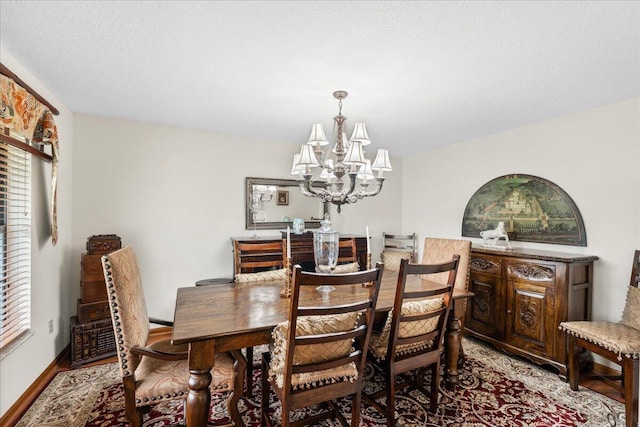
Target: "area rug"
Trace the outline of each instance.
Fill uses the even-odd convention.
[[[582,387],[576,393],[555,374],[530,363],[507,356],[477,341],[465,339],[463,343],[467,357],[460,373],[458,385],[453,392],[441,387],[438,408],[436,414],[428,413],[429,399],[417,391],[399,392],[396,396],[396,426],[525,426],[529,427],[572,426],[597,427],[625,426],[623,404]],[[116,363],[59,373],[16,426],[23,427],[30,426],[101,427],[125,425],[127,421],[124,415],[123,392]],[[156,405],[145,416],[144,427],[164,426],[183,422],[183,404],[180,400]],[[260,393],[259,369],[254,369],[255,377],[252,399],[241,399],[239,406],[245,425],[249,427],[259,427]],[[213,394],[210,423],[223,424],[227,422],[225,403],[225,396]],[[376,427],[385,425],[384,417],[363,401],[361,426]],[[371,368],[364,391],[371,392],[384,386],[381,373]],[[344,399],[337,402],[346,417],[350,418],[350,399]],[[273,396],[269,407],[274,418],[279,419],[280,405]],[[321,426],[338,426],[337,422],[328,421]]]

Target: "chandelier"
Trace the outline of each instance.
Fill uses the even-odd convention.
[[[297,175],[302,193],[306,196],[319,198],[324,202],[329,202],[337,206],[337,213],[341,213],[341,205],[354,203],[366,197],[374,196],[380,193],[384,180],[383,172],[392,170],[387,149],[379,149],[373,163],[365,157],[363,147],[371,143],[364,123],[355,123],[351,139],[347,140],[345,127],[346,117],[342,115],[342,101],[349,94],[345,91],[334,91],[333,95],[338,101],[339,113],[334,118],[337,141],[333,149],[323,153],[323,147],[329,145],[322,124],[318,123],[313,125],[308,142],[301,147],[300,153],[295,154],[291,174]],[[321,168],[314,177],[312,168]],[[375,189],[369,190],[369,186],[375,181]],[[376,177],[372,171],[378,172]]]

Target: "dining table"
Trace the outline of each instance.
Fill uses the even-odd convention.
[[[207,425],[211,397],[209,387],[211,380],[210,370],[213,366],[216,353],[234,350],[270,343],[272,330],[278,323],[288,320],[291,299],[280,296],[285,280],[251,283],[230,283],[205,286],[180,287],[177,292],[172,339],[174,345],[189,344],[189,390],[185,406],[185,419],[187,427],[198,427]],[[453,305],[448,319],[445,337],[445,382],[451,389],[457,382],[459,360],[461,356],[461,320],[464,314],[465,301],[474,294],[464,289],[453,289]],[[301,295],[300,304],[309,305],[322,305],[338,302],[345,303],[360,297],[369,290],[364,286],[350,290],[329,292],[311,291]],[[388,313],[393,307],[398,278],[398,271],[384,270],[376,307],[376,321],[384,322]],[[406,290],[434,289],[445,285],[414,276],[407,276]],[[237,406],[242,390],[234,390],[229,398],[230,419],[239,418]]]

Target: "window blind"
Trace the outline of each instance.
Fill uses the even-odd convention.
[[[5,143],[0,143],[0,248],[2,252],[0,259],[0,350],[30,328],[31,312],[31,156],[28,152]]]

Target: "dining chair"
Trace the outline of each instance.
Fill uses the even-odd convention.
[[[281,241],[271,242],[250,242],[234,240],[234,275],[245,273],[251,273],[268,270],[281,269],[284,267],[282,252],[282,245]]]
[[[339,241],[339,249],[337,265],[334,273],[343,274],[343,273],[356,272],[360,270],[360,266],[358,262],[356,239],[352,237],[353,238],[341,238]]]
[[[295,266],[293,287],[288,320],[277,325],[273,331],[273,351],[262,355],[262,382],[261,425],[273,426],[269,412],[270,404],[270,389],[274,391],[282,406],[281,425],[285,427],[304,425],[317,425],[321,419],[337,418],[342,425],[355,427],[360,425],[361,390],[367,351],[384,266],[378,262],[375,269],[360,272],[341,274],[322,274],[303,272],[300,266]],[[350,425],[336,406],[334,399],[351,395],[352,408]],[[291,423],[291,410],[323,404],[310,417]],[[325,293],[318,290],[319,285],[336,289]],[[372,283],[367,287],[363,287],[363,283]]]
[[[286,274],[286,269],[282,268],[277,270],[268,270],[255,273],[239,273],[235,275],[234,282],[237,283],[253,283],[257,285],[261,282],[280,280],[284,281]],[[254,363],[253,364],[254,354],[253,347],[246,347],[245,352],[247,362],[245,376],[246,388],[245,395],[248,399],[252,396]]]
[[[124,388],[125,413],[132,427],[142,426],[143,409],[156,403],[174,399],[186,399],[189,389],[188,346],[174,346],[167,340],[149,344],[148,340],[150,327],[141,277],[134,251],[129,246],[103,256],[101,260],[105,279],[113,327],[116,340],[118,362]],[[240,421],[237,405],[243,383],[244,359],[238,351],[216,355],[214,367],[211,372],[211,389],[217,393],[233,392],[228,402],[229,417],[236,422]]]
[[[451,306],[453,289],[460,259],[459,255],[454,255],[448,262],[434,264],[412,264],[406,258],[401,261],[393,308],[389,313],[383,328],[378,332],[374,331],[370,341],[370,359],[384,374],[386,383],[384,388],[370,395],[365,394],[364,398],[376,409],[386,416],[388,427],[395,426],[395,392],[409,386],[419,390],[430,398],[430,411],[436,413],[441,361],[444,350],[444,335]],[[448,274],[447,282],[444,286],[429,290],[406,290],[407,276],[418,275],[427,280],[442,273]],[[430,391],[425,390],[423,386],[424,369],[431,366],[431,378]],[[403,384],[396,384],[396,376],[416,369],[416,380],[404,376]],[[386,396],[386,405],[381,404],[376,399]]]
[[[567,350],[569,383],[572,390],[578,390],[580,371],[580,354],[585,349],[621,366],[621,375],[613,377],[603,376],[600,377],[624,395],[626,427],[639,427],[638,409],[640,372],[640,250],[635,250],[630,283],[621,319],[619,323],[600,321],[568,321],[560,323],[559,328],[567,334]]]
[[[444,262],[451,259],[453,255],[459,255],[460,259],[458,267],[454,289],[464,290],[468,290],[469,286],[469,280],[470,258],[472,241],[464,239],[456,239],[442,238],[426,237],[424,243],[423,254],[421,263],[426,264],[435,264]],[[448,277],[446,273],[435,275],[429,279],[444,284],[447,282]],[[466,308],[467,299],[465,299],[462,308],[463,313]]]
[[[407,259],[414,264],[417,260],[417,237],[416,233],[408,234],[390,234],[383,231],[382,243],[383,247],[383,251],[381,254],[381,260],[385,265],[385,269],[389,270],[398,271],[401,259]]]

